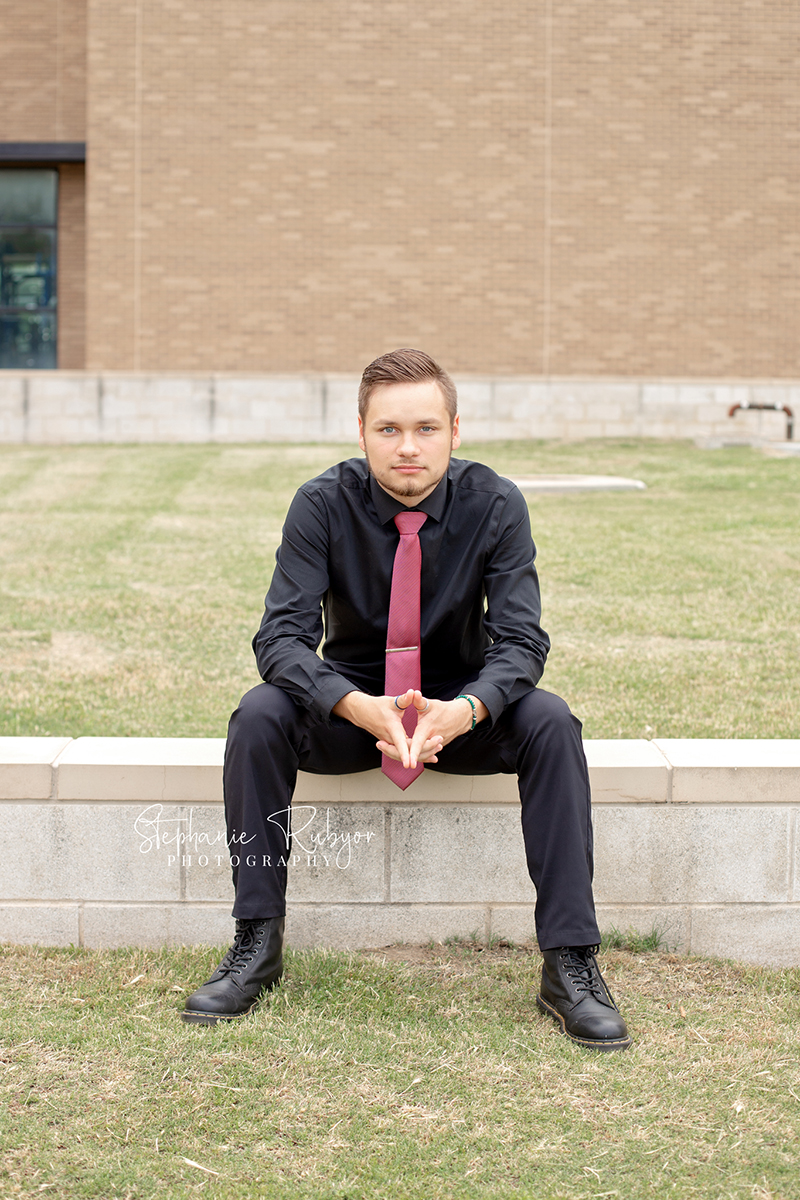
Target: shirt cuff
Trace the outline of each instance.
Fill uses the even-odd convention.
[[[343,676],[336,675],[326,679],[314,697],[312,702],[314,710],[318,713],[327,724],[331,724],[332,710],[339,701],[346,695],[352,692],[362,690]]]

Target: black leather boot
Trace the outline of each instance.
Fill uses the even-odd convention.
[[[537,997],[538,1006],[557,1020],[567,1036],[580,1045],[602,1051],[623,1050],[630,1048],[632,1039],[600,972],[595,957],[598,946],[550,949],[542,952],[544,961],[540,993]]]
[[[285,919],[281,917],[256,920],[237,920],[234,943],[209,980],[187,999],[181,1019],[189,1023],[214,1024],[221,1020],[232,1020],[246,1015],[255,1008],[263,992],[272,989],[278,982],[282,973],[282,950]]]

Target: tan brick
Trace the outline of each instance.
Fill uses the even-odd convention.
[[[82,369],[85,364],[86,319],[86,246],[85,211],[85,169],[83,164],[62,164],[59,169],[58,243],[58,366],[62,369]]]
[[[796,321],[800,259],[796,208],[800,182],[795,66],[800,48],[800,9],[781,0],[686,0],[643,6],[634,0],[511,1],[501,6],[470,0],[298,5],[269,0],[176,0],[167,5],[140,0],[0,0],[0,140],[88,140],[85,363],[103,370],[353,374],[378,353],[400,344],[421,344],[457,373],[499,377],[790,378],[800,374]],[[62,173],[61,366],[82,365],[78,170]],[[512,413],[503,436],[606,436],[636,429],[628,412],[577,415],[570,409],[561,424]],[[642,433],[686,437],[677,415],[698,408],[676,385],[673,405]],[[326,438],[343,436],[342,409],[332,401]],[[476,414],[472,437],[492,436],[494,417]],[[780,421],[764,414],[752,435],[773,435]],[[237,436],[222,420],[220,439]]]

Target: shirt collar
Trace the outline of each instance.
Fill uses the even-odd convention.
[[[412,511],[421,511],[437,522],[441,521],[447,500],[448,488],[448,477],[447,472],[431,493],[412,508],[395,499],[380,486],[370,473],[369,480],[370,492],[380,523],[385,524],[392,520],[398,513]]]

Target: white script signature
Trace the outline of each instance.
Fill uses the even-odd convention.
[[[330,808],[326,809],[324,828],[311,829],[319,810],[312,805],[299,805],[294,808],[286,808],[270,815],[267,820],[280,828],[287,852],[292,846],[308,856],[309,866],[317,862],[315,856],[319,851],[327,867],[330,861],[329,855],[323,853],[326,849],[331,856],[335,853],[335,865],[340,869],[345,869],[351,865],[354,847],[364,844],[369,845],[376,834],[370,830],[338,831],[332,827]],[[194,829],[193,824],[194,809],[190,808],[187,816],[169,817],[164,815],[164,805],[156,802],[142,811],[136,819],[134,829],[140,840],[139,851],[143,854],[164,848],[183,851],[192,850],[198,855],[201,847],[225,846],[230,847],[244,847],[257,839],[255,834],[248,836],[245,831],[232,833],[228,838],[223,830],[212,833]],[[171,854],[170,862],[177,861]],[[217,854],[217,866],[221,858]]]
[[[331,828],[331,810],[327,807],[324,832],[314,832],[310,828],[318,812],[316,807],[309,805],[299,805],[293,808],[281,810],[271,815],[267,818],[270,823],[277,824],[284,836],[287,851],[291,845],[299,848],[309,856],[325,849],[336,852],[335,864],[339,869],[346,869],[352,862],[352,848],[363,842],[369,845],[375,835],[373,831],[338,832]],[[302,825],[297,826],[298,814],[304,812],[310,814]]]

